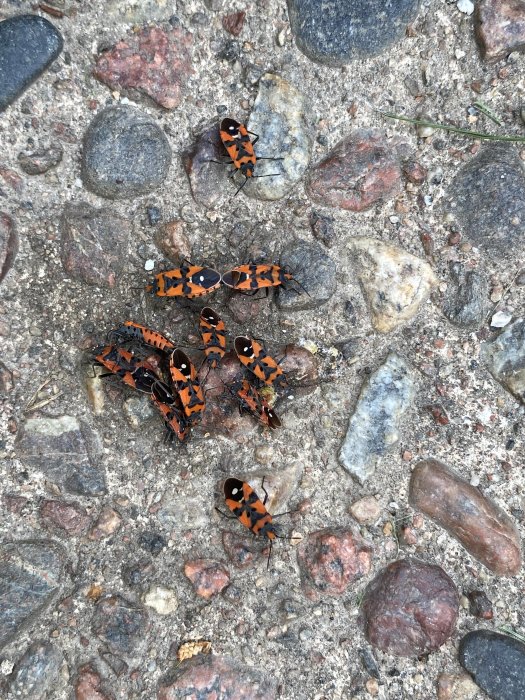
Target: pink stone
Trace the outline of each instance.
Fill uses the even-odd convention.
[[[208,559],[198,559],[185,563],[184,570],[185,575],[192,583],[196,594],[203,598],[208,599],[218,594],[229,584],[230,578],[228,571],[220,562]]]
[[[494,62],[514,51],[525,51],[525,0],[480,0],[476,5],[475,24],[476,36],[483,58],[488,61]]]

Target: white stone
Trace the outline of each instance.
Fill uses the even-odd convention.
[[[178,604],[177,596],[173,590],[157,585],[152,587],[143,595],[143,601],[145,605],[154,609],[159,615],[168,615],[176,611]]]
[[[475,8],[474,3],[470,0],[458,0],[457,5],[457,9],[461,12],[468,15],[472,15]]]

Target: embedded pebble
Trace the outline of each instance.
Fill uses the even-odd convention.
[[[145,633],[148,626],[148,614],[142,607],[117,594],[102,598],[97,603],[92,620],[92,631],[97,636],[115,653],[130,654],[138,651],[145,642]]]
[[[27,698],[33,700],[43,700],[52,689],[56,692],[59,681],[59,674],[64,661],[64,657],[60,649],[49,641],[40,640],[32,642],[16,663],[9,678],[9,684],[10,698]]]
[[[43,174],[55,167],[61,162],[63,155],[63,148],[59,141],[55,141],[47,147],[42,147],[35,149],[27,149],[18,153],[18,161],[22,169],[29,175],[36,175]]]
[[[16,257],[18,250],[18,237],[13,219],[6,213],[0,210],[0,283],[4,279],[12,266]]]
[[[313,61],[332,66],[338,66],[349,63],[353,60],[371,57],[379,54],[404,37],[407,25],[416,18],[419,4],[417,0],[398,0],[386,3],[382,0],[340,0],[328,3],[320,3],[316,0],[288,0],[288,7],[291,29],[299,49]]]
[[[353,518],[360,524],[373,524],[379,519],[382,509],[380,504],[374,496],[366,496],[351,504],[349,511]]]
[[[475,700],[478,693],[478,688],[469,674],[465,673],[450,674],[448,673],[441,673],[437,678],[437,700]]]
[[[467,596],[470,604],[469,609],[470,614],[480,619],[485,619],[489,620],[493,618],[494,614],[492,604],[485,592],[480,590],[469,591]]]
[[[95,77],[113,89],[128,90],[144,94],[166,109],[173,109],[181,103],[183,95],[183,89],[193,71],[190,52],[193,36],[180,27],[147,26],[129,34],[126,38],[121,40],[112,48],[99,55],[93,73]]]
[[[44,18],[34,14],[24,14],[4,19],[0,24],[0,113],[4,110],[40,76],[58,56],[61,52],[63,47],[63,40],[61,35],[51,22]]]
[[[81,177],[86,188],[102,197],[113,199],[133,198],[150,192],[161,186],[167,176],[172,157],[170,145],[163,131],[155,119],[133,107],[120,105],[106,108],[95,117],[86,131],[81,159]]]
[[[18,458],[32,470],[40,471],[53,481],[70,493],[88,496],[100,496],[106,493],[105,474],[101,458],[101,449],[97,437],[85,423],[79,421],[76,417],[66,415],[54,418],[28,418],[17,436],[16,447]]]
[[[132,396],[126,399],[123,403],[123,411],[130,426],[136,429],[142,427],[145,422],[157,414],[150,398],[146,395],[141,394],[137,396]]]
[[[509,324],[512,319],[512,313],[508,311],[502,310],[497,312],[491,317],[490,324],[491,328],[503,328]]]
[[[110,536],[120,529],[122,522],[122,517],[115,510],[108,506],[104,506],[88,536],[90,540],[99,541]]]
[[[457,590],[452,580],[440,567],[410,558],[393,562],[381,571],[366,588],[360,611],[359,621],[369,642],[383,652],[399,656],[415,657],[434,651],[447,641],[454,632],[459,610],[459,598]]]
[[[242,190],[247,196],[262,200],[275,200],[283,198],[303,176],[309,163],[313,138],[312,133],[312,115],[304,95],[294,86],[279,76],[267,72],[259,81],[259,91],[249,118],[247,129],[260,137],[254,149],[257,157],[284,158],[284,160],[265,160],[257,161],[254,175],[263,176],[273,173],[279,173],[274,177],[261,177],[261,179],[251,179]],[[242,182],[241,176],[238,184]]]
[[[519,400],[525,402],[525,374],[523,370],[525,363],[525,319],[518,319],[508,327],[494,340],[482,344],[480,354],[482,360],[489,370],[493,377]]]
[[[160,615],[168,615],[176,611],[178,604],[178,600],[174,590],[158,585],[154,585],[144,595],[142,599],[145,605],[153,609]]]
[[[64,580],[63,573],[67,555],[65,549],[56,542],[44,540],[21,540],[0,545],[0,589],[2,593],[2,605],[0,609],[0,648],[2,648],[36,620],[48,607],[58,594]]]
[[[156,244],[161,251],[171,260],[176,263],[180,263],[182,260],[191,260],[191,245],[186,232],[186,224],[180,220],[172,220],[163,224],[158,230],[155,237]]]
[[[489,630],[476,630],[469,633],[462,638],[459,649],[459,661],[465,670],[472,675],[476,684],[494,700],[518,700],[525,697],[525,644],[512,637]]]
[[[479,0],[476,5],[475,26],[475,34],[482,56],[486,61],[494,62],[505,57],[513,51],[524,51],[525,39],[525,20],[522,3],[518,0]]]
[[[348,245],[354,257],[354,263],[364,295],[371,313],[371,321],[375,330],[382,333],[387,333],[414,317],[422,303],[427,299],[433,287],[438,283],[431,267],[424,261],[398,247],[375,239],[364,237],[351,238]]]
[[[40,505],[40,517],[44,526],[50,529],[56,534],[67,537],[75,537],[85,534],[92,523],[92,519],[84,508],[80,504],[73,502],[67,502],[44,499]]]
[[[485,320],[490,307],[488,281],[485,275],[477,270],[470,270],[459,263],[450,263],[450,279],[443,304],[443,312],[450,322],[460,327],[467,328],[479,328]]]
[[[465,14],[469,15],[473,14],[475,8],[474,3],[470,0],[457,0],[457,9],[461,12]]]
[[[222,162],[224,158],[222,146],[219,135],[219,121],[204,130],[197,138],[191,148],[182,154],[182,158],[185,170],[188,177],[193,198],[199,204],[208,209],[215,209],[227,200],[229,190],[233,196],[235,194],[228,176],[228,167]]]
[[[105,692],[104,688],[106,684],[103,678],[96,670],[93,665],[88,663],[81,666],[78,670],[77,678],[74,683],[75,700],[113,700],[113,694]]]
[[[403,416],[412,405],[415,395],[415,384],[412,372],[405,360],[395,353],[391,353],[384,362],[369,378],[362,389],[354,412],[350,419],[347,433],[339,454],[339,460],[350,475],[362,484],[373,474],[378,458],[387,453],[400,439],[399,433]]]
[[[301,584],[306,596],[311,599],[316,600],[323,595],[339,596],[346,592],[348,586],[369,573],[371,564],[372,547],[350,529],[344,528],[327,528],[309,534],[298,547],[297,556],[301,574]]]
[[[241,536],[229,531],[223,530],[222,535],[222,543],[229,560],[236,567],[240,569],[249,568],[257,562],[261,552],[261,547],[256,544],[253,537]]]
[[[493,501],[482,495],[480,491],[444,464],[434,459],[427,459],[418,463],[412,472],[409,490],[409,500],[412,506],[426,515],[459,541],[469,553],[498,576],[511,576],[517,574],[521,567],[522,561],[520,537],[516,526],[509,516]]]
[[[297,283],[289,282],[286,289],[279,289],[277,301],[279,308],[289,311],[294,311],[315,309],[331,299],[336,289],[336,265],[332,258],[326,254],[319,244],[298,240],[284,249],[281,254],[280,264],[292,273]]]
[[[230,577],[228,572],[224,565],[217,561],[209,559],[196,559],[198,560],[187,561],[184,566],[184,573],[193,585],[195,593],[202,598],[209,599],[218,594],[229,584]]]

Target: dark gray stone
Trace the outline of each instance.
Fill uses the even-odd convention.
[[[518,319],[506,328],[494,341],[483,343],[481,347],[480,356],[483,361],[495,379],[500,383],[518,399],[525,403],[525,319]]]
[[[139,649],[145,640],[145,635],[149,617],[143,607],[133,603],[119,595],[113,595],[102,599],[98,603],[92,621],[92,627],[93,633],[106,643],[111,651],[116,654],[131,654]]]
[[[404,36],[407,24],[415,19],[418,10],[419,0],[326,0],[322,3],[317,0],[288,0],[288,9],[292,31],[299,49],[314,61],[328,65],[337,66],[348,63],[352,60],[376,55]]]
[[[44,612],[59,591],[62,579],[62,572],[66,554],[64,549],[55,542],[43,540],[26,540],[1,545],[0,550],[0,649],[14,638]]]
[[[487,630],[478,630],[469,633],[461,640],[459,650],[459,660],[464,669],[472,675],[476,684],[486,692],[488,696],[494,700],[522,700],[525,696],[525,645],[512,637]]]
[[[86,203],[67,203],[60,222],[61,236],[61,257],[64,268],[69,275],[88,284],[112,288],[116,284],[116,279],[122,271],[131,237],[131,226],[129,221],[108,208],[97,209]]]
[[[473,159],[458,172],[449,190],[449,195],[456,206],[451,210],[464,232],[475,245],[489,252],[500,255],[525,249],[525,172],[517,151],[512,144],[495,143],[484,147]]]
[[[88,496],[99,496],[106,493],[105,475],[100,459],[101,450],[96,436],[85,424],[81,424],[75,417],[66,415],[55,418],[29,418],[24,424],[16,443],[18,457],[29,468],[41,471],[50,479],[70,493]]]
[[[163,131],[151,117],[137,109],[127,106],[108,107],[98,114],[91,123],[85,135],[81,166],[81,175],[86,187],[98,195],[111,199],[123,199],[135,197],[148,193],[160,186],[166,178],[171,162],[171,148]]]
[[[490,301],[488,296],[489,288],[487,278],[477,270],[469,270],[459,263],[450,263],[450,282],[443,305],[443,312],[450,322],[458,326],[466,328],[479,328],[485,319],[490,309]]]
[[[287,289],[279,289],[277,304],[281,309],[293,311],[314,309],[328,301],[334,294],[336,287],[336,267],[334,262],[323,250],[319,244],[302,241],[297,241],[283,251],[280,258],[280,264],[293,274],[300,286],[292,282]]]
[[[63,147],[57,140],[46,147],[42,147],[32,150],[27,150],[23,151],[18,154],[18,160],[22,169],[29,175],[35,175],[42,174],[59,164],[63,156]]]
[[[48,641],[40,640],[32,643],[21,658],[17,661],[10,677],[9,690],[13,698],[30,698],[34,700],[42,700],[51,688],[55,689],[58,681],[60,669],[64,661],[63,652]]]
[[[11,267],[16,257],[18,250],[18,238],[14,223],[10,216],[0,210],[0,282],[2,281]]]
[[[45,18],[35,15],[19,15],[0,22],[0,112],[4,111],[21,93],[29,87],[59,55],[63,47],[63,40],[57,29]]]

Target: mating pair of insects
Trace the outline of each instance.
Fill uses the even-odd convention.
[[[266,157],[256,156],[254,149],[254,144],[260,139],[258,135],[248,130],[245,125],[230,118],[226,118],[221,121],[219,130],[219,134],[221,142],[230,158],[230,161],[222,161],[210,160],[209,162],[220,164],[233,165],[233,169],[229,174],[232,178],[238,171],[244,176],[244,180],[235,193],[235,197],[246,184],[249,179],[278,176],[282,173],[272,173],[261,175],[254,175],[257,160],[262,160],[279,161],[285,159],[281,157]],[[250,135],[254,137],[252,141]]]

